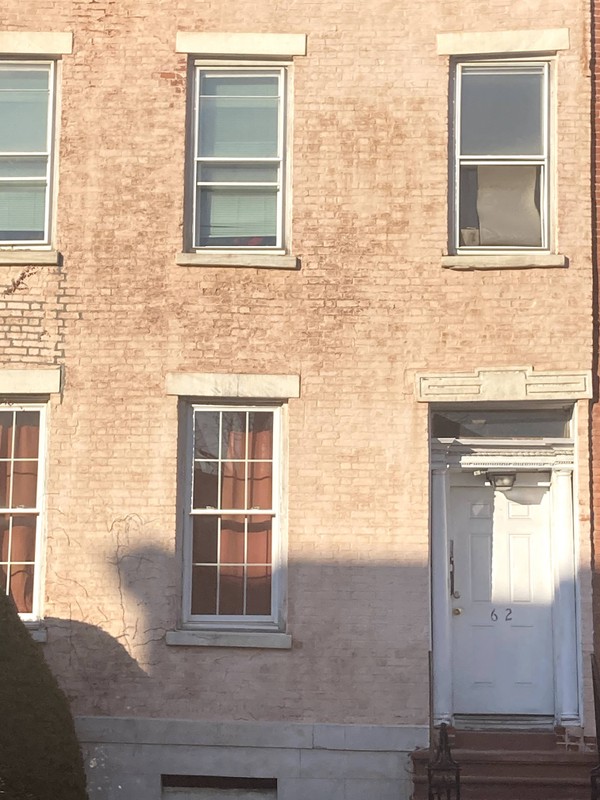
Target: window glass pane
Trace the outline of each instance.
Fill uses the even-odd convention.
[[[13,461],[12,508],[35,508],[37,497],[37,479],[38,461]]]
[[[0,411],[0,459],[10,458],[12,454],[13,430],[13,411]]]
[[[45,179],[47,170],[47,157],[4,157],[0,156],[0,178],[36,177]]]
[[[217,613],[217,567],[207,566],[192,566],[191,613],[195,615],[213,615]]]
[[[256,458],[267,458],[271,457],[272,449],[273,411],[254,411],[249,413],[249,430],[254,433],[256,442],[259,433],[264,432],[266,435],[263,441],[267,449],[259,455],[255,452],[251,457]]]
[[[231,509],[246,509],[246,463],[237,461],[235,462],[223,462],[222,467],[222,476],[221,507]]]
[[[247,562],[254,564],[271,564],[272,517],[251,516],[248,519],[247,554]]]
[[[216,516],[194,516],[193,521],[193,538],[192,557],[194,563],[217,564],[218,542],[218,528],[219,518]]]
[[[38,457],[39,435],[39,412],[35,411],[20,411],[16,413],[14,457],[19,459],[24,458],[34,459]]]
[[[197,226],[198,246],[275,246],[277,242],[277,188],[237,188],[221,188],[199,189],[197,209]]]
[[[0,517],[0,563],[7,563],[9,558],[10,550],[10,524],[11,516],[7,514],[2,514]],[[4,587],[0,583],[0,591]]]
[[[10,567],[10,592],[19,613],[32,613],[33,605],[34,569],[33,563],[28,565],[14,565]]]
[[[0,508],[9,508],[10,506],[11,487],[12,463],[11,461],[0,461]]]
[[[255,72],[246,75],[222,74],[203,72],[200,76],[200,93],[204,96],[230,97],[235,96],[256,96],[277,97],[279,89],[278,75],[266,75]]]
[[[36,517],[32,515],[21,515],[15,514],[12,519],[11,552],[11,562],[15,563],[20,562],[26,563],[35,561],[36,525]]]
[[[198,155],[204,157],[266,158],[271,157],[278,157],[278,124],[279,102],[278,98],[262,97],[205,97],[201,99],[198,145]]]
[[[461,155],[543,155],[543,67],[485,68],[480,67],[464,68],[462,72],[461,99]]]
[[[241,516],[223,516],[221,523],[220,562],[223,564],[243,564],[245,561],[245,517]]]
[[[542,230],[540,206],[542,167],[533,165],[481,165],[460,167],[460,246],[473,246],[542,247]]]
[[[226,165],[219,165],[201,164],[199,167],[199,175],[198,180],[202,182],[233,183],[246,183],[250,182],[257,183],[278,183],[278,166],[252,165],[234,163]]]
[[[245,445],[247,416],[246,412],[227,412],[222,412],[222,459],[245,459]]]
[[[570,437],[571,408],[563,409],[513,410],[453,410],[434,412],[432,416],[432,436],[442,438],[559,438]]]
[[[242,615],[244,612],[244,566],[223,566],[220,569],[219,581],[220,579],[219,602],[218,613],[224,615]]]
[[[16,152],[47,151],[47,136],[49,93],[49,70],[16,68],[18,69],[0,69],[0,151]]]
[[[249,615],[269,615],[271,612],[271,568],[267,566],[248,566],[247,571],[246,604],[246,613]]]
[[[220,415],[218,411],[196,411],[194,416],[195,438],[195,458],[201,458],[218,459],[220,454],[219,451],[219,425]]]
[[[0,93],[11,92],[16,92],[31,93],[48,91],[49,81],[49,67],[40,65],[36,67],[35,66],[20,64],[12,64],[0,66]]]
[[[248,464],[248,498],[247,507],[250,509],[270,509],[272,506],[272,462],[254,462]]]
[[[7,241],[42,241],[44,237],[46,184],[20,183],[0,183],[0,240]]]
[[[193,487],[193,509],[218,508],[218,462],[196,461],[194,466]]]

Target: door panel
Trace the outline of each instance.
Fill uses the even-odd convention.
[[[467,475],[473,486],[452,485],[450,489],[448,528],[454,555],[454,589],[452,625],[454,693],[454,711],[458,714],[530,714],[551,715],[554,711],[552,620],[552,568],[550,554],[549,489],[540,485],[537,473],[519,473],[513,490],[500,491],[484,484],[483,475],[479,480]]]

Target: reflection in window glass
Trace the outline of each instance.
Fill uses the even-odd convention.
[[[460,213],[460,224],[461,246],[542,246],[540,205],[542,178],[542,168],[534,165],[480,165],[462,167],[460,174],[461,202]]]
[[[33,615],[36,575],[36,553],[39,519],[39,453],[40,411],[14,408],[0,410],[0,588],[12,597],[19,612],[28,615]]]
[[[560,409],[518,410],[461,410],[435,411],[432,415],[432,435],[437,438],[462,438],[467,439],[488,438],[492,439],[533,438],[570,438],[572,408]]]
[[[544,78],[542,67],[515,66],[507,68],[464,67],[462,72],[461,103],[461,151],[463,155],[495,155],[499,156],[520,155],[539,156],[543,151],[543,130],[542,126]]]
[[[274,457],[274,411],[261,409],[221,409],[195,408],[194,413],[194,454],[191,507],[191,615],[236,617],[271,616],[273,551],[272,534],[276,511],[273,477]]]

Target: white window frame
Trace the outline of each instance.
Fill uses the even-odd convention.
[[[44,235],[42,240],[38,239],[0,239],[0,249],[21,249],[48,248],[52,240],[53,213],[55,141],[56,135],[55,116],[57,85],[57,64],[56,60],[37,58],[19,59],[0,57],[0,70],[8,66],[29,66],[33,68],[48,67],[49,100],[48,105],[46,150],[37,152],[0,151],[0,156],[33,157],[38,156],[47,158],[45,181],[45,190]],[[39,178],[17,177],[0,178],[0,184],[14,182],[39,182]]]
[[[186,407],[183,435],[185,439],[185,458],[183,474],[185,497],[183,519],[183,596],[182,623],[187,629],[216,630],[280,631],[285,628],[284,589],[285,557],[282,532],[284,524],[283,481],[283,460],[282,447],[284,406],[280,404],[248,402],[218,404],[202,402],[189,402]],[[229,514],[250,515],[252,510],[234,509],[219,509],[193,510],[194,425],[195,411],[218,412],[271,412],[273,416],[273,460],[272,491],[273,507],[269,509],[257,509],[255,513],[262,515],[272,513],[272,561],[271,584],[271,613],[267,615],[195,615],[191,614],[192,576],[193,517],[198,515],[215,516]]]
[[[18,508],[18,513],[36,516],[36,538],[34,572],[34,582],[32,608],[30,613],[21,612],[19,616],[25,622],[37,622],[41,619],[42,597],[42,565],[44,550],[45,488],[47,410],[46,404],[41,403],[1,402],[0,411],[18,412],[23,411],[34,411],[39,413],[38,467],[37,494],[37,505],[33,508]],[[0,514],[13,515],[16,508],[0,508]]]
[[[527,58],[461,59],[454,62],[454,106],[453,125],[454,129],[453,168],[453,204],[452,245],[455,253],[470,255],[492,253],[502,253],[506,254],[528,252],[548,253],[551,249],[552,192],[554,172],[550,142],[551,119],[553,115],[551,88],[552,75],[551,70],[552,58]],[[465,68],[478,67],[496,69],[527,67],[542,67],[543,73],[542,133],[543,152],[540,157],[523,156],[471,155],[461,153],[461,141],[462,73]],[[468,246],[460,244],[460,174],[461,166],[478,166],[483,164],[490,165],[528,165],[539,166],[541,175],[540,196],[540,213],[541,245],[524,246],[504,245],[484,246]]]
[[[190,217],[188,225],[189,237],[189,251],[197,253],[215,252],[220,253],[286,253],[287,235],[286,204],[289,182],[287,119],[289,115],[288,104],[291,62],[241,60],[243,61],[197,59],[194,63],[191,110],[192,124],[190,163],[190,190],[188,194]],[[203,72],[225,73],[229,75],[269,74],[278,76],[279,84],[278,145],[277,157],[268,158],[238,158],[198,157],[198,140],[200,128],[199,92],[200,76]],[[198,210],[199,164],[224,163],[261,163],[279,165],[277,187],[277,201],[276,240],[275,244],[262,246],[250,245],[231,246],[201,245],[198,240],[199,236],[197,229]],[[201,185],[238,185],[273,186],[273,183],[239,184],[218,183]]]

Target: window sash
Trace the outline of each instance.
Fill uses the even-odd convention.
[[[46,112],[46,133],[44,147],[40,149],[19,150],[0,147],[0,245],[49,245],[50,239],[51,211],[50,207],[52,168],[52,146],[54,134],[55,74],[55,63],[51,61],[13,61],[1,60],[0,65],[0,73],[9,71],[18,72],[43,72],[47,74],[47,86],[48,96]],[[26,165],[36,158],[42,167],[37,175],[32,176]],[[23,164],[22,171],[17,166],[11,170],[9,176],[1,167],[10,161]]]
[[[453,235],[455,252],[496,252],[545,251],[549,249],[550,190],[549,115],[550,94],[549,83],[549,62],[535,61],[495,62],[466,62],[457,64],[455,76],[454,161],[454,224]],[[464,70],[476,68],[489,75],[509,76],[520,73],[538,74],[541,79],[541,117],[540,122],[542,147],[540,153],[531,154],[513,153],[506,155],[496,153],[474,154],[462,151],[462,83]],[[476,167],[495,166],[504,167],[528,166],[537,168],[539,175],[539,208],[537,207],[535,189],[529,194],[523,193],[520,199],[525,213],[529,214],[530,222],[539,214],[539,222],[535,222],[536,231],[539,231],[539,244],[532,243],[533,237],[525,244],[511,244],[509,240],[504,244],[488,244],[465,240],[468,228],[461,232],[461,220],[465,211],[465,203],[461,191],[461,175],[463,167]],[[474,234],[474,238],[491,238],[481,235],[482,224],[480,219],[478,230]],[[504,215],[510,217],[511,208]]]
[[[8,492],[7,501],[0,510],[0,567],[2,571],[0,578],[0,588],[8,594],[11,590],[11,581],[25,568],[32,582],[30,610],[23,610],[24,597],[14,597],[20,612],[20,616],[25,622],[39,619],[41,591],[42,529],[44,498],[43,494],[45,455],[45,406],[32,404],[0,405],[0,413],[13,415],[10,425],[10,441],[6,442],[8,450],[0,462],[0,469],[8,476],[14,474],[14,465],[36,463],[37,467],[35,494],[35,505],[26,506],[19,504],[12,491]],[[37,454],[20,457],[15,454],[16,440],[16,417],[19,412],[32,412],[38,415]],[[33,531],[33,548],[22,542],[26,535],[23,531],[15,535],[15,528],[19,527],[19,520],[28,522]],[[33,558],[15,557],[15,542],[19,542],[17,537],[21,537],[21,545],[30,554],[33,549]],[[13,481],[7,478],[6,483],[7,488]]]
[[[194,405],[189,406],[187,420],[188,455],[186,459],[186,503],[184,529],[184,573],[183,622],[208,628],[246,627],[250,628],[273,627],[279,620],[281,589],[281,550],[280,533],[281,511],[280,451],[281,445],[281,407],[269,405]],[[248,504],[245,490],[243,506],[227,507],[221,505],[221,465],[226,464],[271,465],[271,505],[267,508],[243,508]],[[194,469],[196,464],[218,463],[218,507],[194,507]],[[258,413],[272,414],[272,445],[271,458],[249,458],[250,437],[248,433],[249,414]],[[219,450],[216,458],[196,457],[196,412],[219,413],[219,427],[216,437]],[[224,448],[222,415],[233,412],[246,414],[246,428],[244,446],[244,457],[229,458]],[[213,569],[217,577],[215,613],[193,613],[194,571],[197,580],[201,571],[196,568]],[[218,528],[215,560],[194,560],[194,521],[213,518]],[[270,607],[268,613],[248,613],[248,588],[254,568],[264,568],[265,575],[270,573]],[[235,573],[242,585],[244,614],[220,613],[222,569],[229,580],[235,580]],[[251,538],[255,534],[248,529],[254,519],[270,530],[270,558],[266,561],[250,556]],[[243,549],[243,556],[224,558],[221,548],[223,543],[223,526],[227,529],[231,537],[235,524],[243,524]],[[267,533],[264,539],[255,541],[260,550],[261,542],[269,541]],[[230,548],[235,546],[231,538],[228,543]]]
[[[278,250],[283,248],[284,236],[283,212],[284,204],[285,161],[284,157],[285,137],[286,75],[285,67],[230,67],[197,65],[195,71],[193,111],[193,177],[191,233],[193,250]],[[234,79],[260,77],[275,78],[277,82],[277,94],[265,98],[277,100],[277,112],[275,152],[263,155],[232,154],[222,155],[200,155],[200,140],[202,121],[201,81],[204,75]],[[203,180],[201,171],[209,166],[230,168],[236,166],[275,167],[277,180]]]

